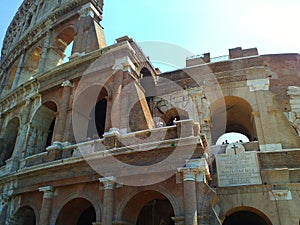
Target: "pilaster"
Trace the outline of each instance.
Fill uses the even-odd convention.
[[[47,32],[44,43],[42,50],[42,52],[40,62],[38,68],[37,73],[43,73],[45,70],[46,63],[48,51],[50,47],[51,39],[52,35],[51,30]]]
[[[198,225],[198,209],[197,204],[201,196],[197,196],[197,183],[206,183],[206,177],[209,177],[209,172],[208,165],[205,159],[201,158],[202,159],[195,159],[187,160],[185,167],[177,169],[180,174],[180,180],[176,180],[183,183],[184,203],[184,225]]]
[[[24,57],[25,53],[23,52],[20,57],[19,62],[17,68],[16,74],[12,85],[12,89],[15,89],[17,86],[19,82],[21,75],[24,63]]]
[[[113,215],[114,197],[114,192],[115,184],[116,180],[115,177],[106,177],[104,178],[100,178],[99,180],[104,186],[103,185],[104,190],[103,201],[103,215],[101,225],[112,225],[113,223]]]
[[[57,126],[55,130],[55,135],[54,133],[53,141],[60,142],[62,142],[66,131],[66,125],[67,121],[68,113],[70,98],[72,92],[73,84],[69,81],[67,80],[62,83],[61,86],[63,88],[62,97],[60,108],[57,119]]]
[[[41,208],[39,224],[42,225],[49,225],[50,221],[50,217],[52,210],[52,206],[54,194],[54,190],[52,186],[45,186],[47,187],[42,187],[38,189],[40,190],[38,191],[43,192],[43,197],[42,208]]]

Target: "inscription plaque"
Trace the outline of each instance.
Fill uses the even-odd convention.
[[[245,152],[244,146],[238,143],[234,143],[227,146],[226,150],[226,154],[220,154],[216,155],[216,162],[218,179],[218,183],[220,187],[234,186],[251,185],[260,184],[262,183],[260,175],[260,171],[256,152]]]

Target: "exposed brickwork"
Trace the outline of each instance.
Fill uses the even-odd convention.
[[[0,201],[0,223],[14,224],[25,219],[27,223],[46,225],[78,224],[81,220],[90,225],[125,225],[136,224],[145,225],[154,224],[197,225],[221,224],[224,220],[237,212],[254,213],[268,225],[299,224],[300,204],[299,198],[300,188],[300,119],[300,54],[265,55],[260,57],[256,48],[248,49],[236,48],[228,50],[230,55],[212,59],[209,53],[188,58],[184,69],[163,73],[155,69],[133,39],[126,36],[119,38],[113,46],[107,46],[101,25],[103,1],[37,1],[25,0],[8,30],[2,51],[0,66]],[[233,131],[242,133],[249,138],[249,142],[238,141],[245,154],[252,153],[258,156],[258,166],[252,165],[245,169],[242,164],[227,171],[228,180],[234,174],[242,179],[246,169],[257,173],[262,182],[242,183],[221,187],[218,176],[220,171],[216,161],[218,155],[233,152],[225,142],[221,145],[215,145],[219,136]],[[65,48],[74,40],[72,52],[68,62],[63,61]],[[101,111],[97,107],[97,103],[103,100]],[[152,81],[147,85],[146,78]],[[239,175],[234,169],[241,170]],[[28,15],[24,21],[22,15]]]

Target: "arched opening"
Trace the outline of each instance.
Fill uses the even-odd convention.
[[[107,108],[107,100],[104,98],[100,99],[93,108],[90,114],[90,118],[88,132],[88,137],[93,138],[97,138],[102,137],[105,131],[106,110]]]
[[[17,60],[12,66],[9,71],[7,76],[6,80],[4,80],[3,90],[5,91],[9,91],[11,89],[16,75],[18,63],[19,60]]]
[[[176,124],[174,122],[176,121],[189,119],[189,116],[187,112],[179,108],[171,108],[164,113],[162,118],[167,126],[171,126]]]
[[[16,141],[17,139],[20,123],[18,118],[14,118],[8,123],[3,139],[5,140],[2,142],[2,146],[0,156],[0,166],[5,165],[5,161],[9,159],[12,155],[14,150]]]
[[[22,69],[22,75],[21,75],[17,84],[18,85],[19,85],[31,79],[33,75],[37,73],[40,60],[42,51],[42,47],[38,46],[34,48],[27,57]]]
[[[108,131],[111,125],[111,115],[106,113],[111,109],[108,109],[109,105],[109,98],[107,89],[103,85],[99,85],[95,84],[86,88],[79,92],[74,101],[73,108],[72,120],[76,121],[73,127],[75,138],[77,142],[81,142],[92,139],[97,139],[103,136],[104,132]]]
[[[155,83],[153,78],[152,75],[148,69],[144,67],[141,71],[140,73],[141,75],[140,83],[141,85],[144,89],[145,93],[145,97],[150,111],[152,116],[153,116],[154,105],[153,98],[157,95]]]
[[[250,141],[257,140],[257,137],[255,125],[251,107],[248,102],[243,99],[239,97],[231,96],[227,96],[218,100],[212,104],[210,108],[211,112],[212,130],[212,143],[215,144],[220,136],[227,133],[239,133],[245,135]]]
[[[47,147],[51,145],[53,140],[53,135],[55,131],[55,124],[57,111],[57,107],[55,103],[53,102],[46,102],[38,109],[34,116],[32,120],[30,131],[30,133],[26,155],[27,156],[28,156],[40,153],[45,151]]]
[[[240,133],[233,132],[229,132],[224,134],[219,137],[216,143],[216,145],[227,144],[238,142],[241,143],[249,142],[249,141],[248,137]]]
[[[131,200],[129,200],[126,206],[123,211],[122,220],[129,223],[139,225],[174,225],[174,221],[172,219],[174,216],[174,210],[169,200],[162,194],[158,192],[154,191],[143,191],[134,196]]]
[[[264,216],[264,217],[253,212],[249,211],[245,211],[241,210],[243,211],[238,211],[233,213],[226,217],[223,223],[223,225],[235,225],[239,224],[248,225],[272,225],[270,221],[267,217]]]
[[[74,41],[75,31],[73,27],[68,27],[63,30],[63,31],[59,33],[55,41],[56,47],[57,45],[57,50],[59,58],[57,60],[57,65],[59,65],[68,61],[68,59],[72,54],[72,50]]]
[[[62,225],[66,224],[71,225],[92,225],[95,221],[96,223],[96,212],[94,206],[87,200],[83,198],[77,198],[68,202],[62,209],[59,214],[55,224],[58,225]]]
[[[74,41],[73,41],[69,43],[64,52],[64,56],[63,63],[65,63],[69,61],[69,58],[72,54],[72,52]]]
[[[26,207],[22,207],[19,209],[17,211],[13,217],[14,218],[13,221],[12,225],[36,225],[36,217],[34,212],[33,209],[27,206]]]

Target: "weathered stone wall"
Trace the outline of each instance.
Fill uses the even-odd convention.
[[[187,68],[158,75],[147,58],[133,40],[127,36],[117,39],[117,43],[107,48],[101,24],[103,1],[34,1],[28,0],[23,3],[8,30],[2,51],[0,81],[0,137],[1,157],[6,154],[3,146],[16,136],[14,150],[10,158],[6,160],[0,170],[0,223],[14,224],[26,218],[40,224],[76,224],[81,214],[95,212],[94,225],[136,224],[142,209],[158,202],[157,207],[164,205],[171,212],[161,211],[157,215],[160,219],[166,212],[168,224],[173,218],[176,225],[219,224],[236,212],[245,211],[254,213],[262,218],[268,225],[297,224],[299,219],[300,143],[300,79],[300,55],[296,54],[259,56],[256,49],[230,49],[228,57],[211,59],[209,53],[186,60]],[[97,101],[104,98],[107,103],[103,135],[89,136],[87,131],[92,109]],[[249,136],[249,143],[215,145],[219,135],[236,130]],[[230,185],[220,182],[219,172],[225,177],[234,174],[237,181],[250,171],[255,171],[255,183],[236,182]],[[232,156],[238,166],[221,171],[216,160],[220,154]],[[246,157],[235,156],[241,153],[237,144],[244,154],[251,154],[258,163],[242,165]],[[64,50],[71,42],[75,42],[68,62],[63,62]],[[51,137],[50,144],[46,146],[47,138]],[[49,129],[55,118],[54,128]],[[144,215],[151,216],[151,210]],[[146,77],[151,81],[147,86]],[[15,119],[20,122],[10,124]],[[10,138],[8,132],[15,135]]]

